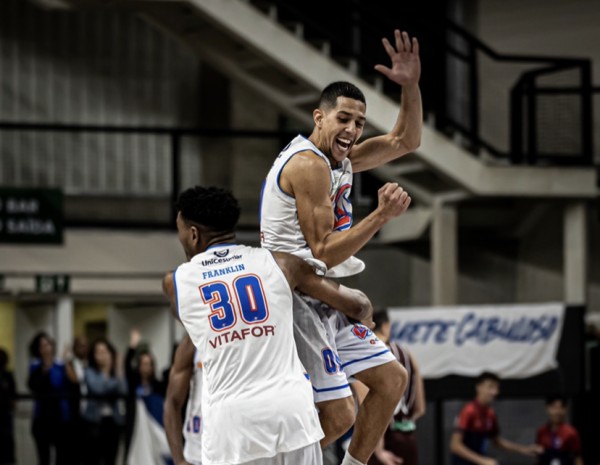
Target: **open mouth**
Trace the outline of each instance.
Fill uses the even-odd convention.
[[[352,143],[352,141],[348,139],[340,138],[336,138],[336,144],[341,151],[343,152],[347,151],[350,147]]]

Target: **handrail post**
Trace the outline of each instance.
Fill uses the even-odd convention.
[[[593,120],[593,106],[592,77],[591,64],[589,60],[582,64],[580,71],[581,81],[581,136],[582,164],[588,165],[592,165],[594,161]]]
[[[510,105],[509,116],[510,120],[509,124],[510,130],[510,156],[512,164],[519,164],[523,162],[523,84],[520,79],[515,86],[511,89],[510,98]]]

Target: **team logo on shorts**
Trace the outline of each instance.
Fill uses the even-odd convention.
[[[226,250],[219,250],[214,252],[214,255],[220,258],[226,257],[229,253],[229,249],[224,249]]]
[[[358,338],[362,340],[364,340],[369,337],[372,336],[373,332],[368,328],[362,325],[356,324],[352,327],[351,332]]]

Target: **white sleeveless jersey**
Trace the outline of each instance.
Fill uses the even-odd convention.
[[[201,408],[202,380],[202,363],[198,351],[196,349],[193,362],[193,373],[190,382],[188,401],[186,407],[185,421],[183,429],[183,434],[185,441],[183,454],[185,458],[188,462],[201,463],[202,454],[202,442],[201,438],[202,432],[202,412]]]
[[[202,355],[203,370],[202,405],[202,464],[207,465],[226,465],[237,464],[299,449],[319,441],[323,436],[313,399],[312,388],[297,354],[293,336],[292,315],[292,293],[286,278],[269,251],[240,245],[220,244],[196,256],[175,270],[174,278],[179,316],[193,342]]]
[[[347,158],[343,160],[339,168],[333,169],[327,157],[309,140],[299,135],[279,154],[265,180],[261,196],[260,221],[262,247],[275,251],[281,251],[295,254],[314,263],[314,258],[301,230],[298,218],[295,198],[283,191],[279,183],[281,172],[289,160],[299,152],[311,151],[324,160],[329,168],[331,181],[329,193],[334,213],[334,231],[344,231],[351,227],[353,218],[350,197],[352,186],[352,170],[351,161]],[[364,263],[355,257],[351,258],[327,271],[327,276],[334,277],[349,276],[361,272],[364,268]]]

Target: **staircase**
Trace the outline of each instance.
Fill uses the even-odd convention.
[[[331,57],[332,45],[326,40],[304,40],[304,25],[299,22],[279,22],[277,6],[267,1],[219,0],[109,0],[61,0],[73,7],[116,7],[131,8],[169,35],[173,36],[197,53],[199,57],[232,79],[241,82],[261,95],[287,115],[308,128],[312,126],[312,113],[322,88],[333,80],[353,81],[364,92],[368,105],[368,126],[364,136],[389,131],[397,116],[399,102],[384,94],[382,77],[373,77],[369,82],[357,75],[358,65],[353,57]],[[479,196],[490,197],[521,197],[575,199],[595,198],[598,194],[595,169],[588,167],[553,167],[513,166],[475,157],[452,140],[429,125],[425,125],[420,149],[414,154],[371,172],[381,180],[397,182],[408,190],[416,202],[411,212],[388,226],[381,236],[386,243],[417,237],[427,229],[435,207]]]

